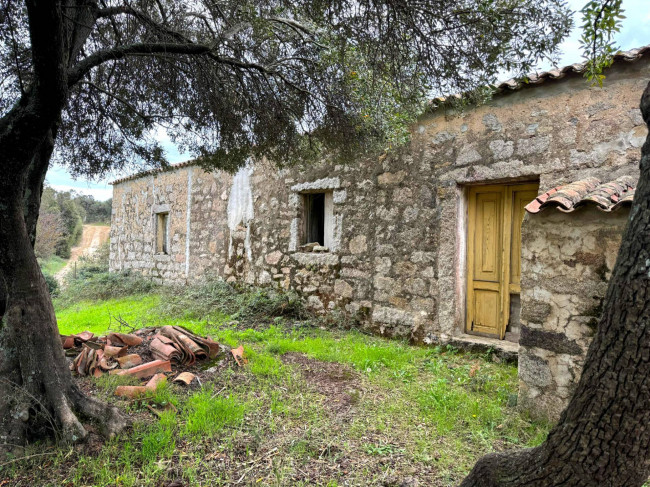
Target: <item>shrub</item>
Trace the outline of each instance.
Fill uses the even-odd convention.
[[[87,300],[96,301],[149,293],[159,287],[154,283],[138,274],[124,273],[110,273],[106,272],[92,273],[93,272],[82,273],[78,272],[78,277],[68,282],[67,286],[61,294],[57,304],[63,308],[67,307],[77,302]]]
[[[233,319],[248,322],[275,317],[289,317],[297,319],[303,319],[310,316],[296,292],[265,288],[254,288],[233,286],[219,278],[212,277],[207,279],[204,283],[190,286],[177,286],[166,288],[165,296],[160,305],[160,312],[169,316],[182,316],[188,319],[202,319],[219,314],[230,315]]]
[[[110,240],[106,240],[92,255],[80,257],[77,264],[77,279],[87,279],[95,275],[109,273],[109,267]]]

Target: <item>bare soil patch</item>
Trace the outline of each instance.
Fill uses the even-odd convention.
[[[348,366],[340,363],[325,362],[313,359],[303,354],[290,352],[282,356],[282,361],[286,364],[297,366],[308,385],[317,392],[327,397],[326,406],[338,414],[349,414],[353,406],[358,400],[360,392],[360,381],[358,373]]]

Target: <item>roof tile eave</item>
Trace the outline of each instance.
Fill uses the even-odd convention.
[[[548,208],[554,208],[564,213],[570,213],[581,207],[594,207],[601,211],[608,213],[615,211],[623,207],[629,207],[634,197],[636,183],[635,179],[629,176],[625,176],[612,181],[602,183],[594,177],[576,181],[550,189],[525,206],[527,213],[536,214]]]

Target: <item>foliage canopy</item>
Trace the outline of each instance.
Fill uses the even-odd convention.
[[[67,29],[63,34],[67,51],[67,99],[56,138],[55,158],[76,173],[92,176],[142,160],[155,165],[165,165],[164,151],[155,137],[163,127],[181,148],[201,157],[204,166],[236,169],[250,156],[267,156],[280,165],[318,156],[323,149],[341,154],[385,146],[407,138],[406,128],[432,95],[467,91],[493,81],[501,71],[525,73],[542,58],[553,54],[572,24],[564,0],[466,0],[458,1],[418,0],[409,2],[389,0],[271,0],[267,1],[199,0],[189,3],[172,0],[99,1],[67,0],[60,3]],[[6,115],[38,83],[47,83],[35,69],[33,45],[40,33],[30,26],[27,6],[14,0],[0,0],[0,115]]]

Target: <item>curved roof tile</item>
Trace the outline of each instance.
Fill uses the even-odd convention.
[[[528,84],[539,84],[544,82],[548,79],[560,79],[571,73],[582,74],[586,71],[587,63],[576,63],[567,66],[529,75],[527,79],[510,79],[500,83],[495,86],[497,93],[509,90],[517,90]],[[621,61],[632,62],[637,60],[646,54],[650,51],[650,45],[640,47],[626,51],[620,51],[613,55],[613,59],[614,63]]]
[[[175,170],[181,168],[190,166],[198,164],[197,160],[189,160],[182,162],[168,165],[164,167],[156,168],[139,172],[134,174],[117,179],[108,183],[111,185],[116,185],[130,180],[134,180],[143,177],[156,174]]]
[[[556,208],[560,211],[568,213],[582,206],[590,204],[595,205],[600,211],[611,212],[623,206],[630,206],[634,196],[637,180],[629,176],[625,176],[612,181],[602,183],[599,179],[592,177],[556,187],[540,195],[525,207],[527,212],[535,214],[547,208]]]
[[[543,71],[538,73],[533,73],[524,78],[512,78],[493,85],[494,90],[494,94],[505,93],[518,90],[526,86],[542,84],[548,80],[554,80],[563,78],[570,74],[582,74],[586,71],[587,63],[576,63],[547,71]],[[650,53],[650,45],[640,47],[626,51],[620,51],[613,55],[613,64],[623,61],[628,62],[633,62]],[[446,97],[437,97],[431,102],[435,105],[445,103]]]

